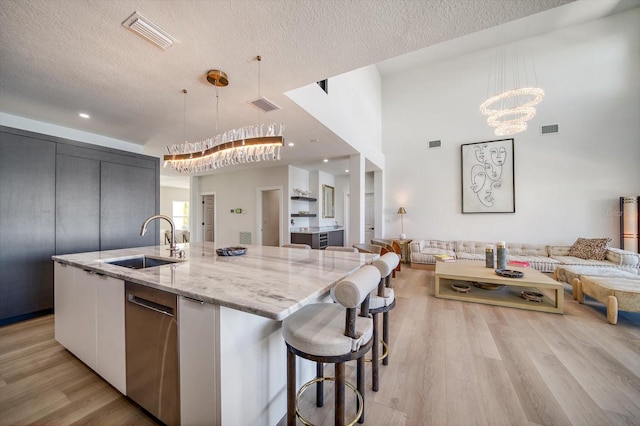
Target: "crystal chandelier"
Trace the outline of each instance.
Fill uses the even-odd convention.
[[[536,112],[534,106],[541,102],[544,97],[544,90],[530,85],[528,80],[531,76],[535,83],[537,79],[533,57],[529,49],[529,64],[525,55],[519,54],[517,46],[512,45],[513,53],[509,55],[506,54],[507,46],[502,46],[501,55],[497,52],[495,68],[493,75],[493,93],[498,93],[490,97],[480,105],[480,112],[484,115],[488,115],[487,124],[495,129],[495,135],[500,136],[512,135],[527,130],[527,122],[536,116]],[[507,67],[511,68],[511,74],[506,73]]]
[[[193,143],[186,142],[166,147],[169,154],[164,156],[164,168],[169,167],[180,173],[201,173],[232,165],[265,161],[280,160],[280,149],[284,144],[283,134],[285,126],[281,123],[272,123],[265,127],[263,124],[251,125],[227,131],[205,140]],[[212,70],[207,73],[207,81],[216,87],[216,132],[218,129],[218,87],[226,87],[229,82],[225,72],[218,70]],[[259,55],[257,59],[260,64],[261,57]]]

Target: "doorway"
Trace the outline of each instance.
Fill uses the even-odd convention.
[[[202,200],[203,210],[203,238],[205,242],[215,242],[215,229],[214,224],[215,220],[215,195],[204,195]]]
[[[375,228],[374,205],[374,193],[366,193],[365,196],[365,244],[370,244],[371,240],[375,237]]]
[[[281,189],[260,189],[261,210],[261,220],[260,224],[261,238],[261,244],[264,246],[280,246],[280,235],[281,211],[280,207],[281,203]]]

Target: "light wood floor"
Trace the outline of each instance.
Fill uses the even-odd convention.
[[[369,387],[366,396],[366,425],[391,425],[640,425],[640,315],[621,312],[617,326],[607,324],[604,306],[590,299],[582,306],[572,299],[570,287],[565,286],[565,316],[438,299],[433,296],[433,272],[405,267],[394,281],[398,305],[391,315],[391,345],[390,366],[381,366],[381,390],[375,394]],[[152,420],[58,344],[53,337],[53,316],[48,316],[0,328],[0,425],[31,424],[98,424],[102,425],[153,424]],[[332,424],[332,389],[327,385],[325,407],[317,410],[311,402],[314,396],[311,388],[304,396],[303,409],[315,423]],[[349,380],[355,383],[353,366],[348,366]]]

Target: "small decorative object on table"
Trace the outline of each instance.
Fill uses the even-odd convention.
[[[524,275],[524,273],[520,271],[504,269],[496,269],[496,274],[503,277],[512,278],[522,278]]]
[[[507,260],[506,243],[503,241],[501,241],[497,243],[497,269],[506,269],[507,264]]]
[[[471,288],[469,285],[458,283],[453,283],[455,284],[451,284],[451,288],[455,291],[461,293],[469,293],[469,292]]]
[[[544,296],[542,293],[534,291],[522,291],[521,293],[521,297],[528,301],[538,302],[542,302]]]
[[[457,259],[453,256],[445,254],[435,254],[434,257],[436,261],[447,262],[455,262],[456,260]]]
[[[499,284],[485,283],[477,282],[473,282],[474,287],[480,288],[486,290],[497,290],[502,288],[506,286],[505,285]]]
[[[494,267],[494,254],[493,245],[487,245],[486,249],[486,253],[485,264],[486,268],[490,268],[493,269]]]
[[[246,247],[223,247],[225,248],[220,248],[216,249],[216,253],[220,256],[237,256],[246,254],[246,250],[247,251]]]

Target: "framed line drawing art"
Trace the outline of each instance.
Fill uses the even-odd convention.
[[[515,186],[514,163],[514,138],[466,144],[461,145],[462,198],[462,213],[515,213]]]

